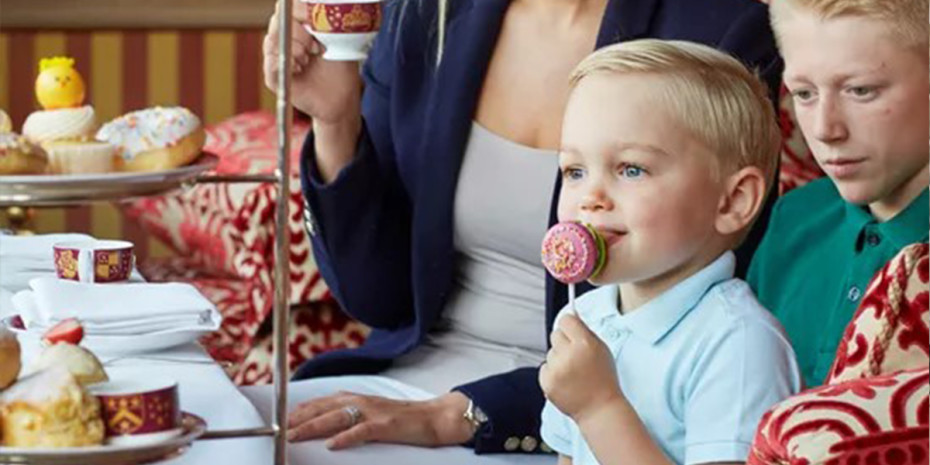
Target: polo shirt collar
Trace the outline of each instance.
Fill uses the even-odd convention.
[[[614,305],[598,305],[600,311],[602,309],[611,313],[602,315],[602,324],[614,324],[622,329],[628,330],[632,335],[647,341],[652,344],[656,344],[676,326],[678,322],[694,308],[711,288],[718,283],[733,278],[736,261],[735,256],[732,251],[727,251],[707,266],[651,300],[630,314],[620,314],[616,305],[620,286],[615,286]]]

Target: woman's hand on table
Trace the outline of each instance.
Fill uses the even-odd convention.
[[[467,407],[468,400],[462,393],[452,392],[428,401],[399,401],[376,396],[342,393],[316,399],[301,404],[289,414],[288,429],[288,440],[293,442],[306,440],[327,438],[326,446],[334,451],[372,442],[403,444],[431,447],[461,444],[469,440],[473,433],[470,425],[462,416]],[[352,412],[353,407],[358,412],[354,420]]]

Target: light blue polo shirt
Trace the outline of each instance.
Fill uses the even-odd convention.
[[[612,352],[622,390],[656,442],[668,457],[677,464],[695,464],[726,461],[743,461],[747,458],[756,427],[763,413],[774,404],[799,390],[801,382],[795,355],[779,323],[758,302],[746,282],[733,278],[736,256],[727,251],[704,269],[684,280],[628,315],[621,314],[617,307],[619,289],[617,285],[605,286],[587,293],[575,301],[579,316],[606,344]],[[547,401],[542,414],[542,438],[553,450],[573,458],[573,465],[592,465],[598,462],[573,421]]]

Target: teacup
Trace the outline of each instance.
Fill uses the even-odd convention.
[[[183,434],[177,382],[170,380],[147,379],[149,380],[112,380],[108,382],[95,384],[88,387],[90,393],[99,399],[107,444],[133,445],[158,442]]]
[[[101,241],[81,241],[57,243],[53,247],[56,273],[59,278],[83,282],[94,282],[101,283],[127,281],[131,274],[134,264],[133,243],[124,241],[99,240]]]
[[[325,48],[323,59],[334,61],[360,61],[365,59],[372,41],[380,28],[382,17],[382,6],[380,0],[300,0],[307,4],[309,21],[305,27]]]

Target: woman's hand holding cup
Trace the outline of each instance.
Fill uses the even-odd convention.
[[[362,84],[359,72],[359,63],[355,61],[330,61],[322,59],[323,46],[313,38],[303,25],[309,21],[307,4],[297,0],[293,2],[293,21],[291,25],[292,72],[291,91],[291,103],[299,110],[310,116],[313,120],[318,166],[325,181],[335,178],[339,171],[352,160],[361,126],[361,112],[360,107]],[[279,5],[270,20],[263,44],[263,66],[265,85],[276,93],[278,84],[280,51],[279,46]]]

